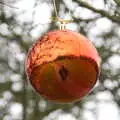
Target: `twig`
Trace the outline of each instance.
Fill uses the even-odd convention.
[[[73,19],[75,23],[76,21],[78,23],[82,21],[83,22],[87,22],[85,23],[89,22],[94,21],[102,17],[98,16],[94,18],[91,18],[85,19],[78,17],[80,18],[75,18],[73,15]]]
[[[11,8],[20,9],[16,7],[8,4],[9,3],[5,3],[1,1],[0,0],[0,4],[4,6],[7,6]]]
[[[27,84],[26,86],[25,81],[26,77],[24,76],[26,76],[24,72],[23,79],[23,111],[22,118],[23,116],[22,120],[27,120]]]
[[[108,18],[108,19],[112,20],[112,21],[120,24],[120,17],[118,16],[111,15],[107,12],[103,10],[97,9],[91,6],[87,3],[80,0],[73,0],[75,1],[81,6],[86,8],[92,10],[92,11],[97,13],[104,17]]]

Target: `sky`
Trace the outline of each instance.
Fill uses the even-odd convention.
[[[39,37],[40,33],[40,31],[45,31],[48,27],[48,26],[51,21],[50,19],[51,15],[51,10],[53,10],[53,8],[48,4],[47,4],[44,2],[39,6],[35,8],[33,8],[34,4],[34,0],[21,0],[15,4],[15,8],[16,7],[20,9],[14,9],[15,12],[18,13],[21,11],[25,11],[25,13],[18,16],[17,19],[21,23],[25,22],[30,21],[33,19],[34,19],[34,25],[40,24],[31,32],[31,33],[34,38],[35,38]],[[85,105],[86,111],[84,112],[84,116],[86,119],[87,120],[119,120],[120,117],[117,106],[113,101],[112,95],[108,92],[100,92],[100,93],[96,95],[95,101],[101,101],[99,102],[90,101],[86,104]],[[97,21],[95,26],[90,33],[89,38],[90,38],[94,41],[95,38],[93,36],[96,34],[98,34],[98,30],[101,31],[105,31],[108,29],[110,29],[111,23],[108,19],[101,19]],[[22,108],[21,104],[16,103],[11,106],[9,112],[16,117],[18,117],[22,112]],[[88,18],[90,17],[92,13],[91,12],[87,10],[83,10],[82,13],[80,12],[81,8],[77,8],[75,13],[77,16],[77,13],[81,13],[80,15],[84,17],[84,18]],[[120,60],[119,56],[115,56],[109,60],[113,67],[116,66],[120,65]],[[58,120],[76,120],[73,116],[69,114],[63,115],[60,114],[58,117]],[[100,9],[103,9],[104,7],[102,3],[102,0],[97,1],[93,0],[95,1],[93,7],[99,6]],[[67,24],[67,28],[73,30],[77,30],[78,26],[76,24],[72,23],[68,25]],[[76,4],[75,3],[73,7],[72,0],[66,0],[65,2],[70,4],[71,7],[69,8],[73,9],[76,8]],[[96,111],[96,115],[92,114],[90,110],[92,109],[95,109]],[[6,96],[10,95],[9,91],[8,93],[4,96],[6,100]],[[102,40],[101,42],[95,43],[99,45],[102,44]],[[105,83],[108,85],[112,86],[111,83]],[[91,3],[93,2],[89,1],[90,4],[93,4]],[[35,15],[33,15],[33,14],[35,10]],[[64,17],[69,17],[69,15],[68,15]],[[0,101],[0,104],[2,104],[2,101]],[[9,10],[12,8],[8,8]],[[117,60],[116,61],[116,62],[113,61]],[[51,116],[52,115],[48,116],[51,117]],[[7,117],[9,117],[8,115]]]

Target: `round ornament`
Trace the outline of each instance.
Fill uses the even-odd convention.
[[[77,101],[89,93],[94,86],[96,82],[99,75],[100,67],[100,61],[101,61],[96,49],[90,41],[84,36],[79,33],[69,30],[64,29],[62,30],[57,30],[51,31],[45,34],[39,38],[29,51],[26,59],[25,66],[26,73],[31,84],[37,93],[49,100],[50,100],[61,103],[65,103]]]

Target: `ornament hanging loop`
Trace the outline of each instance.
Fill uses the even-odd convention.
[[[66,29],[66,23],[65,22],[61,22],[59,26],[59,29],[62,30]]]
[[[66,24],[73,22],[73,20],[72,19],[68,20],[63,19],[56,17],[53,17],[49,18],[53,20],[51,21],[59,22],[60,23],[59,28],[61,30],[67,29],[66,28]]]
[[[73,20],[68,20],[60,19],[57,21],[61,23],[60,24],[59,29],[62,30],[66,29],[66,24],[73,22]]]

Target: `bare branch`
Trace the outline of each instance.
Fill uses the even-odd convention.
[[[108,19],[112,20],[112,21],[120,24],[120,16],[111,15],[107,12],[103,10],[97,9],[93,7],[87,3],[80,0],[75,0],[79,5],[88,9],[92,10],[92,11],[97,13],[104,17],[108,18]]]
[[[0,4],[4,6],[7,6],[11,8],[20,9],[7,3],[5,3],[1,1],[0,0]]]

